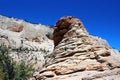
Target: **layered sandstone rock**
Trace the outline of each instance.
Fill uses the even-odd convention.
[[[98,37],[90,35],[89,34],[84,27],[81,21],[77,18],[71,16],[67,16],[60,18],[57,23],[56,22],[55,29],[53,34],[54,38],[53,36],[55,46],[56,46],[52,54],[53,55],[55,56],[51,57],[51,62],[50,60],[47,64],[47,67],[43,68],[39,73],[34,75],[37,80],[119,80],[120,78],[120,53],[116,50],[111,48],[106,41]]]

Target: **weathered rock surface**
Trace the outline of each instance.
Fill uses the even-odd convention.
[[[30,80],[119,80],[120,78],[120,55],[119,51],[114,49],[110,47],[106,40],[103,39],[99,37],[90,35],[84,27],[84,26],[81,21],[77,18],[72,16],[66,16],[59,19],[54,27],[54,30],[48,26],[43,25],[39,24],[34,24],[27,22],[18,19],[5,17],[0,15],[0,45],[5,45],[10,49],[10,53],[9,55],[14,61],[18,62],[25,61],[26,65],[33,65],[33,67],[36,71],[33,75],[35,79],[31,78]]]
[[[55,43],[55,48],[52,54],[53,55],[54,55],[49,62],[46,67],[42,69],[39,73],[34,75],[37,80],[119,80],[120,78],[120,54],[118,50],[112,49],[106,41],[96,36],[89,35],[89,34],[84,27],[81,21],[77,18],[70,16],[66,16],[59,19],[57,23],[56,22],[55,29],[53,35],[54,45]]]
[[[18,62],[25,61],[26,64],[29,65],[33,65],[34,69],[38,71],[41,70],[46,62],[45,57],[53,52],[54,44],[52,40],[48,38],[51,38],[53,31],[53,29],[48,26],[43,25],[39,24],[34,24],[27,22],[26,22],[23,20],[16,19],[14,18],[10,18],[0,15],[0,45],[4,45],[3,44],[7,46],[10,50],[10,54],[9,54],[10,56],[13,60]]]

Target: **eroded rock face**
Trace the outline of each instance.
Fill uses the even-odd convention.
[[[59,42],[65,37],[72,36],[74,33],[75,32],[71,32],[69,33],[65,36],[63,35],[66,33],[71,29],[73,25],[79,25],[81,29],[84,29],[83,26],[80,20],[75,17],[71,16],[65,16],[61,18],[57,21],[57,22],[54,28],[53,37],[54,42],[55,46],[58,45]],[[78,31],[77,31],[78,33],[80,32]],[[74,30],[73,29],[73,31],[74,31]],[[85,31],[86,30],[84,30],[84,31]],[[76,35],[77,35],[77,34],[76,33]]]
[[[49,65],[36,75],[35,76],[37,80],[119,80],[120,78],[120,53],[116,50],[111,48],[106,41],[98,37],[90,35],[89,34],[84,27],[81,21],[77,18],[70,16],[66,16],[61,18],[60,19],[56,24],[53,36],[55,46],[56,46],[53,52],[54,57],[52,58],[53,60],[49,63],[48,63]]]
[[[23,61],[27,64],[25,65],[32,65],[35,70],[38,71],[36,70],[41,70],[43,67],[46,61],[45,57],[47,56],[45,55],[51,54],[52,50],[53,52],[54,44],[52,40],[51,40],[49,36],[53,36],[52,35],[53,31],[53,29],[48,26],[40,24],[34,24],[27,22],[23,20],[12,18],[10,18],[0,15],[0,46],[4,44],[6,47],[10,49],[9,55],[12,59],[13,60],[19,63],[19,62]],[[47,34],[48,36],[46,36]]]
[[[13,26],[7,29],[14,32],[19,32],[23,31],[23,27],[25,27],[21,24],[15,23],[13,23]]]

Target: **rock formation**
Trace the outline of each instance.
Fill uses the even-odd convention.
[[[40,24],[34,24],[27,22],[26,21],[13,18],[10,18],[3,16],[0,15],[0,46],[4,44],[6,47],[10,49],[9,55],[12,59],[14,61],[18,62],[25,61],[26,66],[27,65],[32,65],[35,70],[33,76],[34,77],[29,80],[119,80],[120,78],[120,55],[119,51],[112,48],[107,42],[107,41],[99,37],[90,35],[85,28],[83,24],[78,18],[71,16],[65,16],[59,19],[54,27],[54,30],[48,26],[47,26]]]
[[[50,39],[48,38],[51,38],[46,36],[52,36],[53,30],[53,29],[48,26],[40,24],[34,24],[27,22],[26,21],[13,18],[10,18],[0,15],[0,46],[4,44],[5,45],[10,49],[9,56],[15,61],[17,62],[26,61],[24,62],[28,65],[33,65],[33,66],[36,71],[43,69],[42,68],[46,62],[45,57],[53,51],[54,45],[53,41]]]
[[[81,21],[77,18],[70,16],[66,16],[59,19],[55,26],[55,29],[53,34],[53,38],[55,46],[55,48],[52,54],[55,56],[51,58],[53,59],[51,60],[52,61],[46,64],[50,64],[49,65],[41,70],[39,73],[34,75],[37,80],[119,80],[120,78],[120,53],[116,50],[110,47],[106,41],[96,36],[89,35],[89,34],[84,27]]]

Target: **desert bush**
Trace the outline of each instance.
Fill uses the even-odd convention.
[[[9,56],[9,49],[7,48],[3,45],[1,46],[0,47],[0,80],[26,80],[30,77],[31,77],[34,70],[32,67],[32,65],[26,65],[24,61],[22,61],[19,63],[17,63],[13,61],[12,60]]]
[[[8,55],[8,50],[9,52],[8,48],[7,48],[3,45],[1,46],[0,47],[0,63],[1,71],[1,75],[4,75],[4,79],[7,80],[7,79],[12,80],[14,75],[13,66],[12,65],[12,61],[11,61],[9,56]]]
[[[33,70],[32,65],[26,65],[24,61],[20,61],[22,62],[19,64],[18,64],[15,62],[13,63],[14,71],[15,74],[14,77],[15,80],[28,80],[29,77],[33,77],[32,76],[34,69]]]

